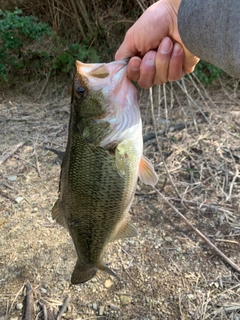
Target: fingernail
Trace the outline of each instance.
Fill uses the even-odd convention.
[[[129,68],[133,71],[138,71],[140,68],[140,64],[139,66],[137,65],[132,65],[134,66],[129,66]]]
[[[173,51],[173,55],[175,55],[175,56],[180,54],[182,51],[182,47],[179,43],[175,43],[174,46]]]
[[[172,40],[171,42],[170,38],[164,38],[161,43],[160,46],[160,53],[164,54],[168,53],[171,48],[172,44]]]
[[[148,58],[146,61],[146,65],[151,66],[153,66],[155,63],[155,59],[151,58]]]
[[[138,71],[140,69],[141,61],[140,59],[133,59],[131,62],[131,64],[129,64],[129,68],[133,71]]]

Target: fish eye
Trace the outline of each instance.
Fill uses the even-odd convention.
[[[78,94],[82,97],[85,97],[86,96],[86,92],[85,88],[83,88],[78,80],[76,80],[75,83],[75,89]]]

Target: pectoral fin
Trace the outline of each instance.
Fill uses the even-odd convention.
[[[59,210],[59,198],[55,203],[51,211],[52,215],[52,218],[59,224],[64,227],[66,227],[66,225],[64,219]]]
[[[125,152],[124,148],[119,145],[118,145],[115,150],[115,156],[116,166],[120,175],[121,176],[123,177],[124,176],[126,172],[125,168],[126,164],[126,160],[127,154]]]
[[[158,181],[158,177],[155,171],[153,166],[149,160],[145,157],[143,155],[140,162],[139,171],[139,177],[141,181],[145,184],[149,185],[154,186],[156,185]]]

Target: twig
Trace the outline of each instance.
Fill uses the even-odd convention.
[[[48,74],[45,82],[39,95],[34,101],[35,102],[39,100],[44,92],[46,88],[51,74],[52,70],[51,68]]]
[[[15,302],[17,298],[21,292],[23,290],[24,286],[22,287],[21,288],[17,293],[15,296],[15,297],[12,303],[8,312],[9,312],[9,314],[12,309]]]
[[[202,110],[194,100],[188,93],[185,86],[185,89],[184,86],[180,84],[180,82],[178,81],[176,82],[181,89],[187,96],[189,100],[198,110],[208,124],[211,124],[207,118],[205,114]]]
[[[121,253],[120,255],[118,251],[118,255],[121,261],[122,266],[124,270],[124,271],[133,282],[137,282],[131,277],[132,276],[128,273],[127,268],[125,268],[121,255]],[[127,254],[129,253],[125,251],[122,247],[123,246],[118,245],[121,249],[123,251]]]
[[[153,105],[153,101],[152,88],[149,89],[150,96],[150,100],[151,112],[152,120],[153,124],[154,132],[156,139],[158,149],[167,174],[167,176],[169,179],[175,191],[180,198],[180,195],[175,185],[169,172],[166,164],[164,160],[164,155],[163,157],[162,149],[159,142],[157,135],[155,120],[154,113]],[[167,106],[164,107],[167,108]]]
[[[147,8],[144,3],[141,2],[141,0],[136,0],[140,7],[143,13],[146,9],[147,9]]]
[[[34,304],[33,297],[33,293],[32,288],[28,280],[24,287],[26,291],[25,296],[23,303],[23,309],[22,320],[32,320],[33,310],[33,302]]]
[[[39,177],[41,177],[40,166],[39,167],[38,157],[36,151],[35,144],[32,140],[33,147],[33,151],[35,158],[36,162],[36,166],[37,172]]]
[[[10,157],[20,148],[24,145],[25,142],[21,142],[17,144],[18,145],[13,146],[11,150],[5,155],[0,159],[0,165],[1,165]]]
[[[231,260],[222,252],[205,236],[195,227],[191,224],[185,216],[178,211],[172,203],[168,201],[168,200],[163,194],[159,192],[159,190],[154,187],[154,188],[159,196],[178,214],[186,223],[189,226],[208,244],[211,248],[214,251],[235,270],[240,273],[240,268]]]
[[[236,170],[234,176],[230,185],[229,192],[228,196],[226,197],[226,201],[230,200],[232,193],[233,188],[235,183],[235,181],[239,175],[239,171],[236,165],[235,160],[232,153],[230,149],[228,149],[229,154],[230,153],[235,169]]]
[[[8,193],[4,190],[0,188],[0,195],[14,202],[15,203],[17,203],[15,199],[9,194],[6,194]]]
[[[193,123],[188,124],[184,123],[180,123],[175,125],[174,125],[166,128],[157,132],[157,136],[162,136],[169,132],[173,132],[182,130],[186,128],[186,127],[190,127]],[[147,141],[155,138],[156,136],[154,132],[151,132],[143,136],[143,142],[147,142]]]
[[[86,35],[84,31],[83,27],[79,18],[78,12],[74,0],[70,0],[71,5],[73,9],[76,20],[76,22],[77,24],[83,39],[86,40]]]
[[[49,320],[47,309],[45,302],[41,299],[39,301],[40,306],[42,307],[43,315],[44,320]]]
[[[60,320],[61,318],[61,317],[67,308],[68,305],[71,297],[70,293],[64,300],[61,308],[57,316],[57,320]]]
[[[85,6],[84,1],[80,0],[79,0],[75,2],[77,7],[78,7],[80,13],[82,17],[85,22],[88,29],[89,33],[93,33],[93,31],[91,27],[91,24],[89,19],[89,15],[87,11]]]

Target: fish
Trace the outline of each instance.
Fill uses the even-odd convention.
[[[137,95],[137,90],[132,82],[127,77],[127,64],[125,60],[106,63],[83,63],[76,60],[76,73],[73,80],[68,138],[66,149],[61,167],[59,190],[59,196],[52,210],[52,218],[67,229],[73,241],[77,255],[77,261],[71,277],[71,284],[77,284],[84,283],[96,275],[97,271],[101,270],[118,279],[120,278],[103,262],[104,253],[109,243],[118,239],[138,236],[138,231],[130,220],[129,210],[133,200],[139,176],[143,184],[154,185],[158,182],[158,177],[151,163],[143,154],[142,124]]]

